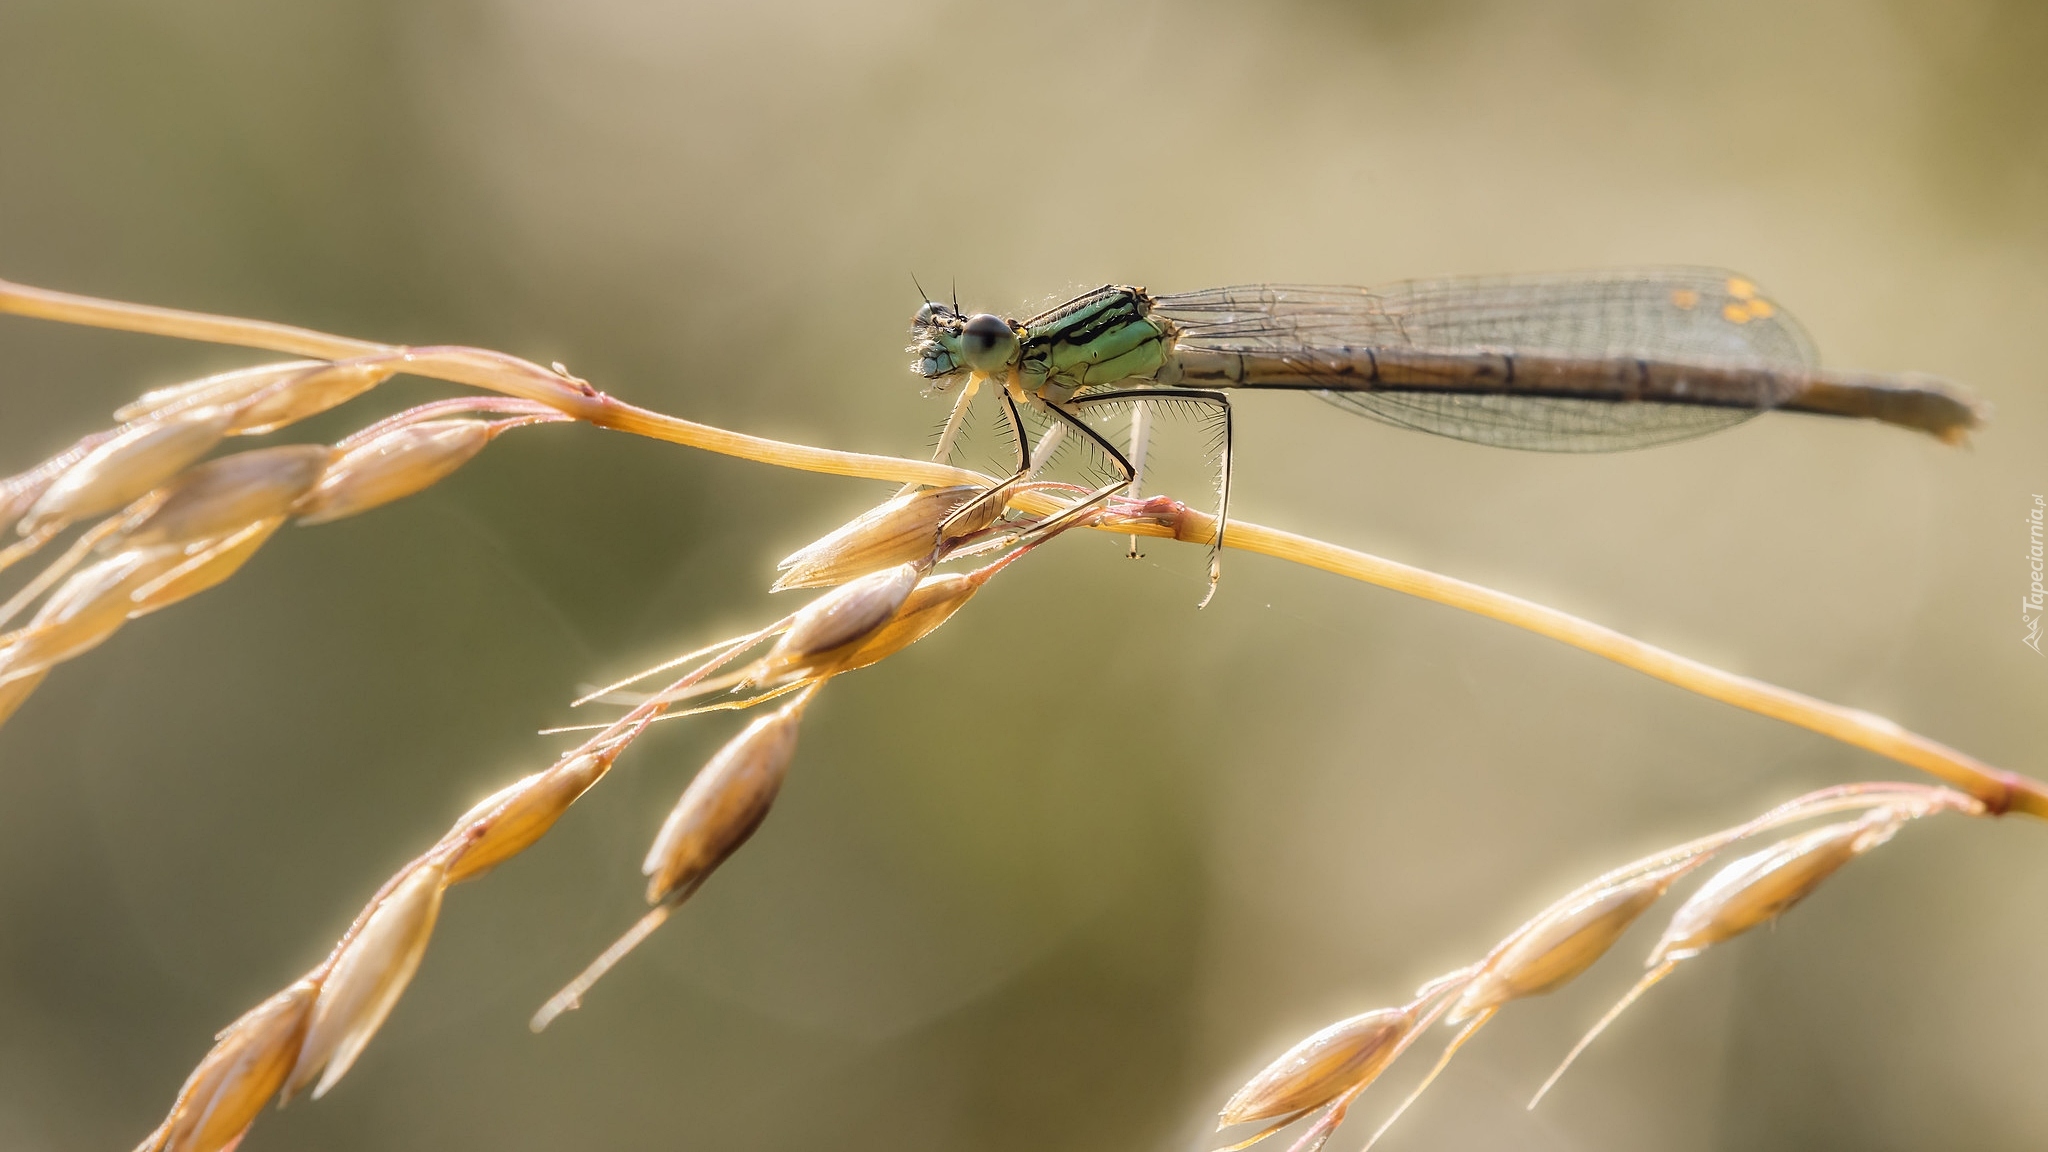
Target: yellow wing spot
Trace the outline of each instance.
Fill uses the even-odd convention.
[[[1671,294],[1671,302],[1681,310],[1690,310],[1696,307],[1699,302],[1700,297],[1697,291],[1690,289],[1676,289]]]
[[[1748,302],[1748,310],[1751,317],[1757,319],[1766,319],[1775,313],[1775,307],[1770,302],[1762,298],[1756,298]]]
[[[1736,324],[1744,324],[1754,317],[1751,310],[1739,302],[1731,302],[1722,308],[1722,314],[1727,321]]]
[[[1755,296],[1757,290],[1755,285],[1751,282],[1739,277],[1730,277],[1726,283],[1727,289],[1732,296],[1745,301]]]

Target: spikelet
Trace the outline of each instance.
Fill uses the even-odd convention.
[[[1651,967],[1692,958],[1710,947],[1778,917],[1816,890],[1818,886],[1854,858],[1888,841],[1903,825],[1907,817],[1892,809],[1881,807],[1859,820],[1840,822],[1807,831],[1726,865],[1680,906],[1646,963]]]
[[[186,546],[178,563],[135,589],[131,596],[130,618],[135,618],[168,606],[219,584],[235,573],[283,524],[284,517],[273,517],[255,522],[228,536],[199,542]]]
[[[43,605],[25,628],[11,635],[0,648],[0,685],[42,672],[95,647],[113,633],[130,616],[133,592],[177,561],[177,550],[160,548],[127,551],[74,573]]]
[[[414,974],[431,936],[446,881],[446,861],[431,859],[414,867],[371,910],[358,932],[344,944],[323,979],[303,1047],[283,1088],[286,1097],[294,1096],[320,1076],[311,1094],[316,1099],[325,1094],[346,1072],[381,1025]]]
[[[336,453],[324,445],[287,445],[235,453],[190,469],[153,494],[162,497],[149,508],[128,517],[117,540],[123,548],[181,545],[236,534],[251,524],[286,514],[319,480]]]
[[[864,576],[827,592],[796,613],[779,641],[750,671],[749,680],[756,685],[772,686],[809,677],[833,665],[894,619],[919,582],[919,565],[906,563]]]
[[[398,364],[385,358],[372,359],[318,364],[254,392],[244,403],[237,405],[232,434],[261,436],[339,405],[358,396],[395,375]]]
[[[647,902],[656,906],[536,1013],[529,1025],[534,1032],[543,1031],[557,1016],[581,1006],[581,999],[598,980],[663,923],[727,859],[751,837],[773,806],[794,753],[801,716],[816,689],[808,688],[779,710],[757,719],[720,749],[692,780],[659,831],[642,868],[648,877]]]
[[[939,525],[982,489],[971,484],[906,492],[866,512],[835,531],[784,559],[777,567],[782,574],[772,586],[773,591],[830,586],[894,565],[929,560],[938,545]],[[1002,511],[1002,503],[990,501],[991,518]]]
[[[18,529],[23,535],[111,511],[130,503],[206,455],[224,437],[231,419],[230,411],[221,407],[193,408],[160,419],[141,422],[124,429],[63,471],[43,492],[19,522]]]
[[[233,1147],[271,1096],[280,1089],[300,1050],[318,991],[310,981],[300,981],[269,999],[221,1031],[215,1046],[189,1076],[164,1122],[137,1152],[216,1152]]]
[[[1889,840],[1907,820],[1939,809],[1933,805],[1916,810],[1877,808],[1860,819],[1821,826],[1726,864],[1681,905],[1646,962],[1649,970],[1578,1042],[1529,1101],[1532,1110],[1590,1044],[1647,990],[1662,980],[1680,963],[1723,941],[1778,918],[1855,857]]]
[[[1391,1061],[1404,1038],[1413,1030],[1417,1020],[1414,1005],[1400,1008],[1382,1008],[1338,1021],[1302,1040],[1253,1077],[1231,1097],[1219,1114],[1218,1128],[1286,1116],[1296,1117],[1330,1103],[1376,1078]]]
[[[328,362],[316,360],[293,360],[242,368],[150,391],[114,412],[115,419],[124,422],[158,419],[197,407],[237,405],[273,385],[324,366]]]
[[[1677,879],[1705,860],[1701,857],[1623,879],[1553,905],[1495,947],[1447,1014],[1449,1023],[1461,1023],[1512,1000],[1547,993],[1576,978],[1605,954],[1629,927],[1661,897]]]
[[[392,357],[373,357],[368,359],[332,362],[313,360],[286,361],[236,370],[152,391],[114,413],[123,422],[160,419],[198,407],[224,407],[233,411],[230,435],[257,435],[273,431],[348,401],[382,382],[396,372],[400,363]]]
[[[472,418],[423,421],[398,427],[345,450],[297,506],[299,524],[321,524],[345,518],[416,493],[442,480],[475,456],[493,437],[492,423]]]
[[[548,770],[530,775],[486,799],[457,821],[451,835],[461,838],[461,846],[447,866],[446,883],[453,884],[480,876],[538,841],[579,796],[604,775],[617,755],[616,749],[605,752],[585,752],[569,755]]]

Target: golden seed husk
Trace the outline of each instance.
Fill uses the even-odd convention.
[[[209,589],[230,577],[284,524],[284,517],[273,517],[255,523],[228,537],[187,546],[180,563],[136,588],[132,597],[130,618],[142,616]]]
[[[1778,917],[1812,892],[1846,863],[1886,840],[1902,825],[1901,816],[1885,808],[1863,819],[1827,825],[1790,838],[1728,864],[1711,877],[1678,909],[1647,962],[1649,966],[1692,958],[1710,947]]]
[[[797,612],[778,643],[760,661],[754,678],[757,683],[768,683],[808,669],[865,640],[892,620],[920,581],[918,565],[907,563],[864,576],[827,592]]]
[[[336,453],[324,445],[288,445],[236,453],[189,469],[159,490],[164,497],[159,505],[132,518],[117,541],[125,548],[188,544],[206,539],[229,536],[257,522],[286,514],[319,480]]]
[[[457,821],[453,831],[458,834],[487,819],[480,831],[461,848],[448,864],[446,881],[449,885],[479,876],[536,843],[579,796],[605,774],[614,758],[610,755],[583,753],[529,776],[486,799]]]
[[[930,558],[938,544],[939,528],[946,518],[983,489],[970,484],[906,492],[864,513],[833,532],[784,559],[777,567],[782,574],[772,587],[775,591],[836,585],[883,568]],[[993,502],[991,519],[1002,511],[1002,504]]]
[[[1339,1021],[1301,1041],[1250,1080],[1227,1102],[1219,1116],[1219,1127],[1288,1115],[1321,1106],[1376,1077],[1396,1053],[1401,1041],[1414,1026],[1416,1017],[1412,1007],[1379,1009]]]
[[[393,376],[397,370],[394,364],[371,361],[322,363],[274,382],[252,393],[247,401],[237,406],[231,433],[238,435],[258,435],[274,431],[353,399]]]
[[[947,573],[925,578],[906,597],[893,618],[838,660],[832,670],[836,672],[850,671],[868,666],[897,652],[927,635],[944,623],[966,603],[980,587],[980,582],[970,575]]]
[[[275,363],[234,370],[150,391],[114,413],[115,419],[124,422],[159,418],[191,408],[209,406],[232,406],[246,400],[254,394],[285,380],[325,366],[329,362],[317,360],[295,360]]]
[[[490,422],[473,419],[442,419],[402,426],[345,451],[298,506],[299,523],[307,525],[325,523],[351,516],[416,493],[440,481],[474,457],[492,438]]]
[[[287,1096],[295,1095],[320,1075],[311,1095],[319,1099],[345,1074],[388,1015],[415,972],[431,936],[446,881],[446,864],[432,859],[416,867],[384,897],[341,952],[323,980],[304,1044],[283,1090]]]
[[[1491,953],[1448,1013],[1447,1020],[1454,1024],[1509,1001],[1549,992],[1577,977],[1598,960],[1688,867],[1684,863],[1621,881],[1546,911],[1512,935]]]
[[[0,652],[0,685],[37,673],[79,655],[101,643],[130,616],[132,593],[175,563],[178,555],[175,549],[150,549],[125,552],[74,573],[48,598],[28,624]]]
[[[190,409],[165,418],[136,424],[101,444],[61,474],[42,493],[20,522],[19,529],[24,536],[52,523],[67,523],[117,509],[146,494],[207,454],[225,435],[231,416],[223,407]]]
[[[769,811],[781,787],[796,746],[800,720],[805,701],[800,700],[756,720],[719,750],[692,780],[662,826],[644,862],[643,873],[648,876],[647,898],[650,905],[685,898],[754,833]]]
[[[217,1152],[232,1145],[254,1120],[270,1097],[280,1089],[298,1054],[318,992],[310,981],[300,981],[250,1011],[221,1032],[216,1044],[185,1082],[166,1121],[142,1147],[153,1152]]]

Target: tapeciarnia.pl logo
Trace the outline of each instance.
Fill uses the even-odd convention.
[[[2028,558],[2031,580],[2028,593],[2023,597],[2022,616],[2023,631],[2022,642],[2038,654],[2044,654],[2042,647],[2044,608],[2048,608],[2048,590],[2044,590],[2044,514],[2048,514],[2048,498],[2036,493],[2028,515],[2029,535]]]

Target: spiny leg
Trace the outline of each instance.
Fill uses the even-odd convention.
[[[1015,400],[1006,386],[999,390],[1000,399],[1015,438],[1018,463],[1015,472],[1006,480],[982,493],[957,509],[940,524],[938,540],[941,547],[949,540],[969,535],[985,526],[998,515],[1010,491],[1018,484],[1027,480],[1032,472],[1032,455],[1027,434]]]
[[[1144,401],[1134,401],[1132,407],[1130,453],[1134,469],[1134,475],[1127,493],[1128,498],[1135,500],[1141,499],[1144,473],[1149,454],[1149,441],[1151,429],[1151,409]],[[1139,538],[1134,532],[1129,539],[1128,557],[1133,560],[1142,558],[1139,548]]]
[[[1181,399],[1216,405],[1223,417],[1224,426],[1220,460],[1221,472],[1216,530],[1211,543],[1209,588],[1201,603],[1204,607],[1213,596],[1220,579],[1220,557],[1224,542],[1232,473],[1232,454],[1234,435],[1233,411],[1227,396],[1218,391],[1172,388],[1136,388],[1091,394],[1071,401],[1073,407],[1121,401],[1141,401],[1149,399]]]
[[[1023,542],[1036,543],[1062,531],[1082,515],[1116,493],[1127,488],[1134,477],[1135,471],[1122,452],[1081,418],[1074,410],[1055,401],[1040,399],[1049,411],[1066,426],[1081,434],[1101,450],[1118,474],[1118,479],[1095,490],[1049,519],[1036,526],[1019,539]]]

